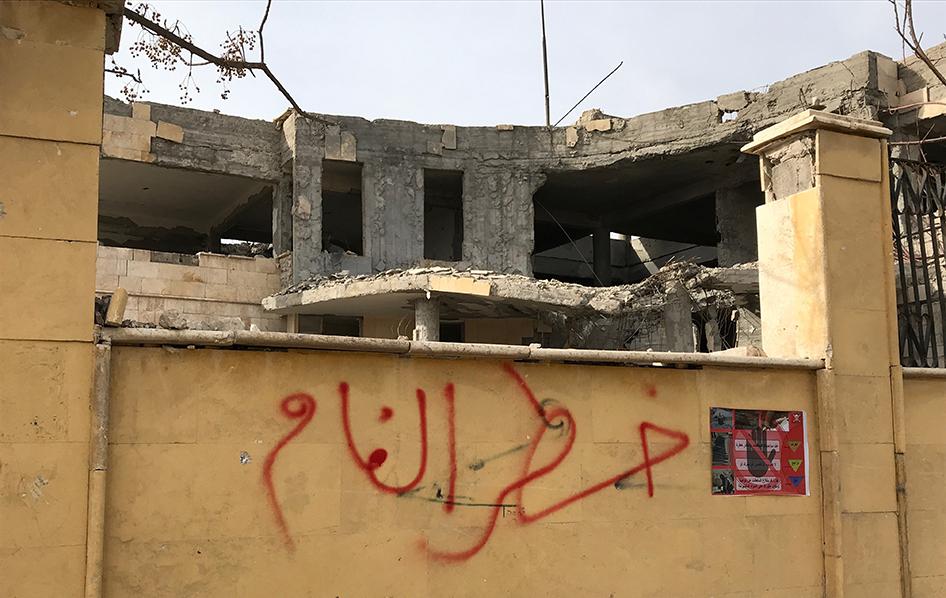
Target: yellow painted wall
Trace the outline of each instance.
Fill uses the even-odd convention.
[[[50,2],[5,2],[0,2],[0,179],[3,188],[0,192],[0,596],[22,598],[74,597],[84,594],[90,391],[92,374],[92,318],[98,190],[98,161],[101,126],[105,20],[102,10]]]
[[[719,369],[691,370],[511,363],[486,360],[450,360],[349,353],[234,351],[117,347],[113,349],[106,558],[106,596],[128,596],[641,596],[820,597],[822,593],[821,502],[813,372]],[[811,497],[713,497],[710,491],[709,407],[804,409],[809,418]],[[524,489],[521,506],[533,514],[643,462],[639,426],[646,421],[688,435],[689,447],[653,468],[654,496],[648,497],[645,474],[636,474],[622,491],[610,485],[530,525],[518,525],[514,507],[499,508],[496,528],[480,552],[464,561],[442,562],[431,551],[460,551],[477,543],[495,509],[490,506],[458,506],[449,514],[438,497],[448,494],[450,469],[446,384],[454,384],[458,502],[488,505],[525,472],[528,444],[543,425],[506,365],[511,365],[548,409],[565,406],[574,417],[575,445],[558,467]],[[421,446],[416,387],[427,392],[429,460],[415,491],[404,497],[378,490],[352,458],[345,439],[338,384],[350,384],[352,434],[363,459],[380,447],[389,455],[377,474],[388,485],[407,485],[418,470]],[[310,393],[318,405],[310,423],[277,454],[272,470],[273,486],[294,550],[282,535],[263,477],[268,453],[301,422],[280,412],[282,398],[297,392]],[[553,460],[568,436],[550,429],[536,449],[533,470]],[[675,446],[679,440],[650,431],[648,445],[652,458]],[[390,420],[380,421],[383,407],[394,410]],[[503,504],[520,504],[513,493]]]
[[[946,490],[946,434],[943,423],[946,419],[946,378],[905,379],[905,414],[907,438],[907,449],[906,453],[909,550],[913,598],[938,598],[946,595]]]

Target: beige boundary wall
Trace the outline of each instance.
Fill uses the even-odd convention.
[[[189,255],[104,246],[97,248],[96,277],[96,292],[103,295],[111,294],[119,285],[130,294],[124,318],[146,323],[157,324],[163,312],[173,310],[183,315],[190,328],[205,327],[229,329],[249,329],[252,324],[264,331],[286,331],[285,317],[263,311],[262,298],[278,292],[281,287],[275,260],[271,258],[232,256],[204,253]]]
[[[319,351],[268,352],[124,347],[112,348],[105,568],[106,596],[536,596],[698,596],[814,598],[822,596],[821,497],[818,476],[813,476],[811,496],[754,498],[711,496],[709,410],[711,406],[806,411],[810,429],[817,428],[815,372],[721,367],[687,369],[524,363],[492,359],[447,359]],[[376,475],[387,486],[407,486],[418,473],[423,441],[415,389],[426,391],[428,460],[417,487],[402,496],[377,487],[352,457],[345,436],[339,384],[350,385],[350,430],[362,459],[382,448],[388,455]],[[563,452],[570,434],[549,428],[531,460],[526,447],[544,427],[516,376],[550,409],[565,408],[573,415],[574,445],[557,468],[525,487],[521,498],[500,491]],[[653,497],[643,469],[618,488],[613,483],[531,524],[517,523],[516,508],[534,515],[644,462],[640,429],[645,422],[673,432],[647,431],[650,459],[680,451],[652,466]],[[452,513],[444,509],[451,475],[449,386],[454,392],[457,503]],[[283,400],[299,392],[310,394],[318,406],[310,422],[286,416]],[[444,560],[437,552],[464,552],[488,532],[492,516],[499,520],[479,554]],[[817,434],[810,434],[811,469],[819,470]],[[272,495],[266,477],[269,455],[288,438],[272,463]],[[386,407],[394,414],[383,422]]]
[[[933,598],[946,594],[944,420],[946,381],[941,373],[901,370],[897,353],[885,130],[876,123],[809,111],[757,135],[746,150],[760,155],[767,203],[758,210],[764,347],[772,359],[649,353],[575,351],[238,332],[112,331],[96,338],[92,328],[105,19],[99,3],[0,2],[0,179],[6,183],[0,195],[0,596],[15,598],[165,596],[624,596]],[[811,497],[711,497],[708,409],[712,406],[805,410],[809,415]],[[529,398],[530,392],[564,423],[541,421]],[[454,446],[456,508],[448,514],[442,498],[449,493]],[[350,420],[343,418],[341,383],[350,385]],[[421,427],[417,389],[426,391],[426,427]],[[548,471],[526,483],[513,483],[538,467]],[[620,488],[605,482],[637,469]],[[380,463],[376,483],[368,476],[370,462]],[[643,464],[651,463],[652,497]],[[423,446],[428,465],[417,475]]]

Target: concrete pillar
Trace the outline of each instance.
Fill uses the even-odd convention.
[[[886,138],[890,132],[879,123],[815,111],[807,111],[757,134],[744,151],[760,155],[766,203],[757,209],[763,348],[769,356],[824,358],[827,367],[818,374],[819,408],[815,418],[821,468],[826,596],[909,596],[910,582],[906,526],[902,385],[897,334]]]
[[[435,297],[425,298],[414,300],[415,325],[413,333],[413,340],[422,341],[439,341],[440,309],[439,299]]]
[[[277,256],[292,249],[292,243],[293,215],[292,211],[293,201],[293,185],[292,170],[294,161],[290,160],[286,165],[281,177],[273,192],[272,212],[272,223],[273,255]]]
[[[695,352],[694,330],[692,320],[692,302],[686,290],[681,283],[677,282],[672,288],[668,289],[662,322],[665,338],[665,345],[664,350],[678,352]]]
[[[292,282],[305,280],[321,270],[319,266],[322,248],[322,230],[321,173],[322,151],[319,137],[322,133],[319,125],[293,113],[283,122],[283,130],[292,158],[291,167],[292,191],[291,215],[292,229]]]
[[[758,259],[756,228],[756,208],[764,202],[764,196],[754,181],[740,187],[719,189],[715,195],[715,201],[717,228],[720,237],[718,245],[718,262],[721,267],[731,266],[736,264],[752,262]]]
[[[611,272],[611,248],[610,231],[605,228],[598,228],[593,235],[593,266],[595,275],[601,286],[610,286],[612,277]]]

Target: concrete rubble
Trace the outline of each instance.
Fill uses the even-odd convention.
[[[686,262],[666,264],[654,275],[639,283],[604,287],[596,287],[484,270],[437,267],[394,269],[370,275],[353,275],[343,272],[313,278],[291,286],[276,295],[263,300],[267,309],[282,309],[367,296],[436,294],[455,315],[472,316],[478,301],[488,305],[493,313],[534,317],[552,329],[566,348],[629,348],[639,335],[660,330],[664,325],[668,309],[680,309],[688,327],[691,313],[706,313],[745,307],[752,302],[758,291],[758,273],[753,263],[732,268],[708,268]]]

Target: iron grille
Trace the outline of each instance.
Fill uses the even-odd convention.
[[[944,242],[946,235],[946,166],[900,159],[891,159],[891,197],[897,284],[897,305],[901,362],[902,366],[921,367],[946,367],[946,295],[943,290],[943,282],[946,277],[946,256]]]

